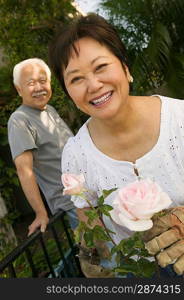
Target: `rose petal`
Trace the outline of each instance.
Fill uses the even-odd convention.
[[[79,194],[83,192],[84,190],[83,184],[85,181],[85,179],[83,174],[75,175],[77,174],[71,174],[65,173],[67,174],[62,174],[61,179],[64,187],[63,191],[63,195],[67,195],[65,194],[72,195]]]
[[[121,225],[122,225],[121,221],[120,221],[118,212],[114,209],[110,211],[110,213],[111,217],[116,224]]]
[[[150,218],[156,213],[163,210],[164,209],[168,208],[171,204],[172,202],[168,195],[166,193],[162,192],[160,192],[159,202],[155,203],[155,207],[150,207],[150,209],[146,208],[146,207],[140,211],[140,207],[141,206],[137,207],[137,212],[135,214],[137,218],[145,219]],[[154,198],[152,201],[154,202]]]
[[[153,223],[151,219],[143,220],[136,220],[136,221],[128,219],[129,218],[125,218],[122,214],[119,215],[119,219],[121,223],[122,224],[118,224],[126,227],[130,230],[133,231],[144,231],[150,229],[153,225]]]

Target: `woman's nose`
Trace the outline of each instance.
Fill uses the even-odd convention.
[[[91,76],[91,77],[87,79],[87,85],[88,91],[89,93],[93,93],[99,90],[103,85],[103,84],[99,79],[97,76]]]

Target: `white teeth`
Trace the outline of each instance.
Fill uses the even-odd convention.
[[[93,104],[98,104],[101,103],[99,104],[103,103],[108,100],[108,99],[111,95],[113,93],[110,92],[106,94],[98,99],[91,101]]]
[[[31,95],[34,97],[38,97],[42,95],[46,95],[48,93],[46,91],[42,91],[40,92],[35,92]]]

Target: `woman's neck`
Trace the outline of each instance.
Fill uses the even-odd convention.
[[[142,117],[142,115],[137,107],[136,102],[136,97],[130,97],[130,101],[116,116],[110,119],[100,119],[94,118],[92,117],[88,124],[88,128],[92,136],[94,131],[95,133],[97,130],[99,134],[102,135],[106,134],[109,135],[117,135],[117,136],[121,133],[128,133],[132,131],[138,126],[141,121]]]

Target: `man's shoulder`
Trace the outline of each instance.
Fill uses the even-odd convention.
[[[26,115],[23,110],[21,106],[19,106],[10,116],[8,122],[9,123],[13,122],[11,121],[21,120],[26,118]]]
[[[59,115],[55,108],[53,108],[55,107],[49,104],[47,104],[47,111],[51,112],[55,114]]]
[[[55,118],[56,117],[58,119],[62,120],[64,123],[64,120],[63,119],[55,108],[55,107],[49,104],[47,104],[47,108],[46,109],[47,113],[51,115]]]

